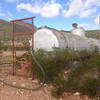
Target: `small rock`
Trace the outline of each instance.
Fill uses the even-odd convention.
[[[47,86],[47,84],[44,84],[44,86]]]
[[[69,71],[65,71],[64,74],[67,74],[68,72]]]
[[[25,87],[25,84],[21,84],[21,87]]]
[[[38,80],[32,80],[33,83],[38,83]]]
[[[16,95],[19,95],[19,92],[17,91]]]
[[[78,92],[77,92],[73,95],[78,96],[81,94]]]

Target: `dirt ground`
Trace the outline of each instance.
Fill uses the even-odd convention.
[[[38,90],[34,91],[32,91],[21,89],[10,87],[6,85],[1,82],[0,83],[0,100],[83,100],[79,97],[81,96],[72,95],[74,96],[68,94],[64,94],[64,96],[63,97],[58,99],[53,97],[51,94],[51,92],[52,86],[48,86],[47,84],[44,84],[44,86]],[[39,86],[39,83],[37,79],[32,80],[30,77],[25,77],[18,76],[16,75],[14,76],[8,72],[11,72],[12,71],[12,67],[10,67],[4,66],[0,67],[0,79],[4,79],[7,82],[11,84],[16,86],[20,86],[30,88],[35,88]]]
[[[32,91],[21,89],[10,87],[6,85],[1,82],[0,83],[0,100],[87,100],[89,100],[85,98],[85,99],[82,98],[84,97],[82,97],[77,93],[72,94],[70,93],[64,93],[61,98],[57,99],[59,98],[54,98],[51,94],[52,86],[50,86],[46,84],[44,84],[44,86],[38,90],[34,91]],[[8,65],[8,66],[3,65],[1,66],[0,64],[0,79],[2,79],[6,81],[6,82],[16,86],[20,86],[30,88],[35,88],[39,86],[40,84],[37,79],[32,80],[32,78],[30,77],[23,77],[16,75],[14,76],[11,74],[12,70],[12,65]],[[5,61],[9,61],[9,58],[10,60],[12,56],[12,52],[8,51],[7,52],[3,52],[1,56],[0,60],[5,59],[7,60]],[[25,51],[21,52],[22,51],[18,51],[17,54],[18,55],[23,55],[21,54],[25,53]],[[100,100],[100,99],[94,99],[96,100]]]
[[[4,56],[12,56],[12,52],[10,51],[6,51],[1,54]],[[25,53],[27,51],[16,51],[16,55],[19,56]]]

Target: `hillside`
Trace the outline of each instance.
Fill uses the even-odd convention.
[[[11,40],[12,28],[12,23],[10,22],[8,22],[4,20],[0,19],[0,40]],[[29,32],[30,30],[30,28],[26,26],[26,23],[25,23],[19,22],[21,23],[15,23],[14,28],[15,26],[15,32],[18,33]],[[35,25],[34,29],[36,32],[37,29]]]
[[[1,34],[8,32],[6,33],[11,33],[11,27],[12,27],[11,23],[0,19],[0,34],[3,33]]]
[[[11,36],[12,28],[10,27],[12,27],[11,23],[8,22],[0,19],[0,40],[2,41],[3,39],[3,41],[7,40],[11,40]]]
[[[100,30],[86,30],[86,36],[90,38],[100,39]],[[68,31],[60,30],[66,32],[71,32],[69,31]]]
[[[12,26],[11,22],[8,22],[4,20],[0,19],[0,40],[6,40],[4,39],[11,40]],[[22,32],[27,32],[31,29],[29,28],[28,28],[26,23],[24,22],[25,23],[19,22],[21,23],[16,23],[15,26],[15,32],[19,32],[17,33]],[[97,38],[95,39],[100,39],[100,30],[87,30],[86,32],[86,36],[88,37]],[[35,26],[35,28],[34,26],[35,32],[38,28]],[[63,31],[65,30],[60,30]],[[66,32],[68,32],[67,30]],[[29,25],[30,27],[30,24]],[[52,29],[53,29],[53,28],[52,27]]]
[[[86,31],[86,36],[88,37],[97,38],[95,39],[100,39],[100,30],[88,30],[90,31]]]
[[[8,22],[4,20],[0,19],[0,34],[2,30],[2,32],[4,32],[11,33],[12,31],[12,23],[10,22]],[[14,28],[15,26],[15,32],[16,30],[21,32],[29,30],[28,26],[27,28],[28,25],[24,22],[17,22],[19,23],[15,23]],[[37,27],[36,29],[36,26],[34,28],[36,32]],[[29,25],[30,25],[30,24],[29,23]]]

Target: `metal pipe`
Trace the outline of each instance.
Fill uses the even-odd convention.
[[[33,25],[32,29],[32,51],[34,54],[34,28],[33,23],[34,25],[33,18],[32,20],[32,27]],[[32,60],[33,68],[33,80],[34,78],[34,59],[32,59],[33,61]],[[32,56],[32,58],[33,58],[33,57]]]
[[[14,46],[15,48],[14,43],[14,22],[12,22],[13,27],[12,36],[12,45],[13,53],[12,51],[13,60],[12,58],[13,68],[13,74],[14,76],[15,72],[14,70],[15,70],[14,66],[15,68],[15,55],[14,57],[15,53],[15,49]]]
[[[16,66],[15,64],[16,60],[15,62],[16,58],[15,60],[16,54],[16,50],[14,42],[15,40],[15,35],[31,35],[32,37],[32,52],[34,52],[33,47],[34,49],[34,42],[33,44],[34,40],[34,34],[33,36],[34,31],[34,28],[33,23],[34,25],[33,20],[34,18],[36,17],[28,17],[30,18],[26,18],[15,20],[10,21],[13,23],[12,25],[13,25],[12,38],[13,54],[12,52],[13,56],[13,61],[12,59],[13,65],[13,75],[17,74],[16,73]],[[19,33],[15,33],[15,32],[14,28],[15,30],[14,25],[14,23],[18,21],[21,22],[19,21],[25,20],[29,20],[27,19],[31,19],[32,21],[31,25],[32,24],[31,26],[27,25],[29,28],[32,27],[31,30],[31,32]]]
[[[15,22],[24,20],[33,19],[36,17],[34,16],[32,17],[19,19],[17,20],[13,20],[10,22]]]

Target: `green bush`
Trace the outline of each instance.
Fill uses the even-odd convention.
[[[98,94],[97,93],[99,90],[100,84],[100,80],[98,79],[93,78],[91,77],[92,78],[87,78],[84,82],[80,88],[80,92],[83,94],[91,96],[97,96]],[[99,95],[100,97],[100,94]]]
[[[63,51],[63,52],[58,49],[57,51],[57,49],[52,52],[47,52],[43,50],[40,50],[35,53],[35,55],[37,59],[43,68],[46,74],[46,82],[51,82],[61,73],[62,73],[64,68],[67,67],[68,67],[67,64],[71,59],[70,54],[68,51],[68,50]],[[41,73],[42,74],[38,69],[38,66],[35,64],[36,71],[36,75],[40,80],[42,77]]]
[[[80,61],[77,67],[72,69],[68,77],[68,79],[66,83],[66,88],[69,92],[70,90],[73,91],[77,91],[83,93],[81,94],[85,94],[91,96],[95,96],[99,95],[100,97],[100,94],[98,94],[99,88],[97,87],[100,87],[100,73],[99,75],[100,71],[100,60],[99,62],[100,58],[100,54],[98,53],[92,53],[90,58],[89,59],[85,59],[84,61],[82,60]]]
[[[100,53],[96,52],[89,52],[86,50],[78,51],[74,51],[73,54],[67,49],[63,51],[58,48],[54,48],[54,51],[50,52],[49,52],[42,50],[37,50],[39,51],[35,52],[35,56],[36,58],[43,68],[45,72],[46,76],[46,83],[51,84],[54,86],[53,91],[52,89],[52,94],[55,96],[59,97],[63,92],[81,92],[79,93],[91,96],[100,96],[99,88],[100,86]],[[30,69],[33,71],[33,69],[34,69],[35,76],[40,80],[42,80],[42,72],[41,72],[36,64],[37,63],[34,63],[34,67],[35,68]],[[79,63],[75,66],[71,67],[69,67],[69,62],[72,62],[72,55],[73,57],[73,61],[77,61]],[[63,74],[65,70],[69,71],[69,72],[66,79],[65,77],[64,79]],[[26,54],[22,56],[28,57],[26,58],[29,59],[29,55]]]
[[[3,44],[0,40],[0,50],[2,50],[3,46]]]
[[[58,78],[57,76],[52,84],[54,87],[54,89],[52,91],[52,95],[57,97],[61,96],[62,93],[66,91],[66,79],[65,81],[62,77],[58,76]]]
[[[1,42],[0,43],[0,50],[5,50],[3,51],[12,50],[12,46],[11,45],[7,45],[3,44],[6,42],[3,41]]]

